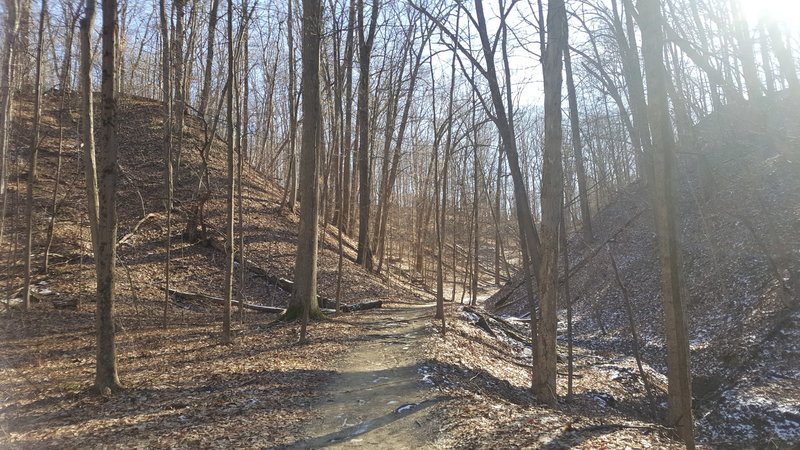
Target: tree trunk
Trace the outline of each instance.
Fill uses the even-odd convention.
[[[594,241],[589,202],[589,197],[586,179],[580,126],[576,92],[573,76],[570,52],[568,48],[564,52],[564,61],[568,93],[569,112],[572,136],[572,142],[576,165],[577,178],[583,235],[585,241],[590,243]]]
[[[342,134],[343,160],[342,201],[341,212],[344,216],[341,225],[346,233],[352,233],[352,212],[353,204],[351,200],[353,195],[352,168],[352,149],[353,145],[352,128],[352,109],[353,61],[355,48],[354,39],[354,32],[356,24],[356,12],[357,4],[356,0],[351,0],[346,38],[344,62],[345,69],[344,86],[345,90],[344,95],[345,110],[344,115],[344,122]]]
[[[163,318],[163,328],[167,327],[169,303],[171,245],[171,216],[173,192],[172,140],[172,111],[171,68],[171,51],[169,25],[165,0],[159,0],[160,25],[162,44],[162,87],[164,107],[163,144],[165,167],[164,178],[165,184],[165,207],[167,219],[167,228],[166,259],[164,269],[166,288]]]
[[[688,449],[694,448],[689,350],[685,308],[685,287],[683,280],[680,243],[678,239],[678,213],[674,197],[672,173],[675,161],[674,143],[667,99],[667,73],[663,60],[664,41],[660,5],[657,0],[639,0],[640,26],[643,38],[643,53],[647,79],[649,108],[655,151],[654,200],[661,269],[662,289],[666,324],[668,396],[667,424],[676,426]]]
[[[203,117],[207,117],[208,111],[209,99],[212,81],[211,81],[214,58],[216,31],[217,24],[219,19],[218,14],[220,0],[212,0],[211,9],[209,17],[207,44],[206,59],[204,71],[202,90],[200,96],[200,103],[199,110]]]
[[[305,340],[305,323],[309,317],[320,317],[320,312],[316,294],[317,286],[318,211],[319,196],[318,187],[318,154],[322,131],[319,71],[320,45],[322,30],[322,6],[320,0],[303,0],[302,84],[303,88],[303,126],[300,161],[300,176],[303,181],[301,186],[300,219],[298,235],[298,246],[295,267],[295,292],[286,314],[289,318],[296,309],[302,309],[304,326],[302,327],[301,340]]]
[[[116,203],[118,172],[117,157],[118,150],[117,125],[117,76],[116,69],[118,24],[117,19],[117,0],[103,0],[102,5],[103,16],[102,36],[101,133],[98,185],[99,210],[98,219],[98,236],[95,254],[97,277],[97,365],[95,387],[102,393],[122,389],[117,373],[114,316],[114,301],[116,253],[117,217]]]
[[[23,308],[27,311],[30,307],[31,289],[33,232],[34,226],[33,216],[34,200],[34,191],[37,174],[37,165],[39,146],[39,138],[41,125],[42,77],[42,65],[44,29],[48,11],[47,0],[42,0],[39,27],[37,41],[35,77],[34,82],[34,94],[33,129],[30,146],[27,188],[26,215],[26,243],[24,256],[25,260],[25,275],[23,297]]]
[[[0,77],[0,195],[6,195],[7,166],[6,160],[11,136],[13,109],[13,93],[12,84],[14,52],[16,45],[17,33],[19,26],[19,0],[5,0],[6,25],[4,45],[2,51],[0,65],[1,72]],[[4,200],[3,205],[2,217],[5,217],[6,202]]]
[[[97,251],[99,202],[96,157],[94,135],[94,110],[93,89],[91,77],[91,65],[92,51],[91,33],[94,27],[96,0],[86,0],[85,15],[80,24],[81,43],[80,80],[82,94],[81,117],[81,138],[84,151],[83,155],[88,204],[88,217],[91,231],[92,247],[95,252]]]
[[[234,240],[235,172],[234,150],[233,95],[233,89],[235,70],[233,23],[233,0],[227,0],[227,35],[228,39],[227,46],[228,53],[227,58],[227,66],[228,88],[226,98],[226,107],[227,169],[226,215],[226,258],[225,301],[223,308],[223,322],[222,341],[226,344],[232,343],[231,330],[231,302],[233,298],[233,288],[235,245]]]
[[[298,185],[297,174],[296,151],[297,129],[297,108],[295,80],[296,76],[296,64],[294,46],[294,23],[293,19],[294,9],[294,5],[293,0],[288,0],[287,33],[287,41],[289,56],[288,90],[289,112],[289,146],[287,166],[286,184],[284,191],[284,204],[287,204],[290,212],[294,212],[296,207]]]
[[[184,27],[186,0],[174,0],[174,6],[176,11],[175,24],[175,36],[173,58],[173,62],[175,74],[174,82],[175,96],[175,107],[173,111],[176,137],[172,154],[175,160],[175,165],[173,170],[179,170],[179,163],[181,158],[183,139],[183,134],[185,111],[184,55]]]
[[[542,171],[541,207],[542,214],[541,228],[541,259],[538,282],[540,307],[540,318],[539,337],[536,342],[538,353],[534,383],[534,392],[538,400],[551,405],[555,403],[557,398],[556,383],[556,366],[557,358],[556,349],[558,282],[559,229],[563,207],[563,175],[561,154],[562,136],[561,120],[562,58],[567,40],[567,21],[564,0],[550,0],[548,4],[547,25],[547,46],[543,63],[545,131]]]
[[[359,177],[359,222],[358,249],[356,262],[371,271],[373,262],[372,253],[369,244],[369,225],[371,200],[369,155],[370,144],[369,135],[370,128],[369,111],[370,79],[370,61],[377,28],[377,22],[380,4],[379,0],[373,0],[369,28],[367,29],[364,20],[363,0],[359,0],[358,11],[359,51],[359,72],[357,118],[357,127],[359,131],[358,163]]]

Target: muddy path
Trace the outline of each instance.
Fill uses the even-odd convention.
[[[421,357],[418,343],[433,331],[429,326],[434,313],[433,304],[394,305],[371,312],[371,318],[362,325],[363,333],[350,352],[336,365],[337,371],[329,387],[312,407],[320,418],[308,424],[299,440],[283,449],[343,448],[396,449],[431,448],[439,427],[428,418],[432,406],[442,400],[423,381],[418,369]]]

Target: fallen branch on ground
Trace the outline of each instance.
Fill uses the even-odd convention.
[[[131,231],[125,235],[118,241],[117,245],[118,247],[122,245],[127,243],[138,231],[141,226],[148,220],[157,217],[157,213],[149,213],[137,222]]]
[[[189,300],[198,300],[223,305],[225,304],[225,299],[204,294],[186,292],[169,288],[168,293],[177,298],[183,298]],[[284,308],[242,303],[243,308],[265,313],[278,314],[282,314],[285,310]],[[231,300],[231,305],[236,306],[240,305],[238,300]]]
[[[237,263],[245,265],[246,270],[263,279],[269,284],[274,286],[289,294],[293,294],[294,290],[294,282],[288,279],[275,276],[253,262],[237,254],[233,257]],[[226,252],[225,244],[219,239],[213,237],[219,233],[209,233],[210,236],[209,241],[211,247],[223,253]],[[317,297],[319,308],[328,309],[335,309],[336,302],[326,297],[318,295]],[[210,226],[208,230],[213,231]]]
[[[504,319],[498,316],[483,311],[471,306],[465,306],[463,310],[480,318],[475,325],[480,327],[486,331],[491,335],[496,337],[496,333],[492,332],[490,322],[493,322],[506,336],[527,346],[531,346],[531,340],[516,329],[514,326]],[[485,330],[487,326],[490,330]]]
[[[341,306],[340,310],[343,312],[352,312],[370,309],[381,308],[383,303],[383,300],[375,300],[353,304]]]

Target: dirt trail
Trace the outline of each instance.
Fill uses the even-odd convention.
[[[433,304],[395,305],[375,311],[364,327],[364,334],[355,347],[337,366],[337,374],[319,402],[312,406],[321,417],[308,425],[301,440],[282,448],[291,449],[334,448],[349,447],[378,449],[407,449],[431,447],[438,428],[428,420],[429,409],[440,399],[423,384],[416,365],[420,362],[418,343],[427,332],[426,327],[433,315]]]

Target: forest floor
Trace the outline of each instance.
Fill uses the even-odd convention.
[[[224,229],[224,149],[219,139],[212,148],[209,171],[211,191],[205,209],[206,239],[187,240],[185,226],[196,204],[199,157],[193,152],[204,144],[196,118],[188,121],[184,153],[175,181],[177,208],[168,227],[160,195],[162,160],[158,102],[132,98],[122,103],[120,217],[116,299],[117,353],[120,378],[127,389],[111,397],[92,393],[95,351],[92,254],[81,186],[82,170],[74,123],[55,113],[56,99],[48,100],[40,162],[42,181],[35,192],[36,220],[34,257],[36,301],[27,313],[15,306],[22,282],[21,246],[25,148],[17,144],[14,168],[17,182],[10,186],[6,238],[0,245],[5,308],[0,308],[0,448],[314,448],[336,446],[384,448],[680,448],[671,431],[657,424],[632,358],[619,351],[576,349],[575,395],[566,401],[565,376],[559,376],[559,394],[564,400],[551,409],[537,404],[530,394],[530,348],[496,327],[491,334],[476,326],[476,317],[455,301],[446,303],[447,329],[444,337],[429,305],[431,295],[422,281],[394,269],[375,276],[354,263],[356,243],[344,238],[341,301],[346,304],[381,298],[385,308],[338,315],[310,325],[308,343],[298,345],[298,324],[275,322],[275,315],[246,311],[235,315],[234,345],[220,345],[222,307],[211,302],[165,295],[164,263],[169,235],[171,248],[171,287],[210,297],[223,297],[224,253],[219,250],[220,229]],[[284,307],[290,296],[263,275],[292,279],[298,218],[281,204],[281,191],[274,182],[246,167],[243,176],[243,228],[246,260],[234,286],[247,302],[267,306]],[[320,235],[318,293],[331,299],[337,291],[339,250],[334,228],[329,226]],[[16,142],[25,142],[30,129],[30,103],[22,103],[15,127]],[[56,217],[49,270],[41,270],[48,217]],[[63,144],[64,172],[55,178],[60,126],[69,137]],[[51,197],[58,193],[58,213],[52,213]],[[660,375],[647,367],[648,377],[658,379]]]

